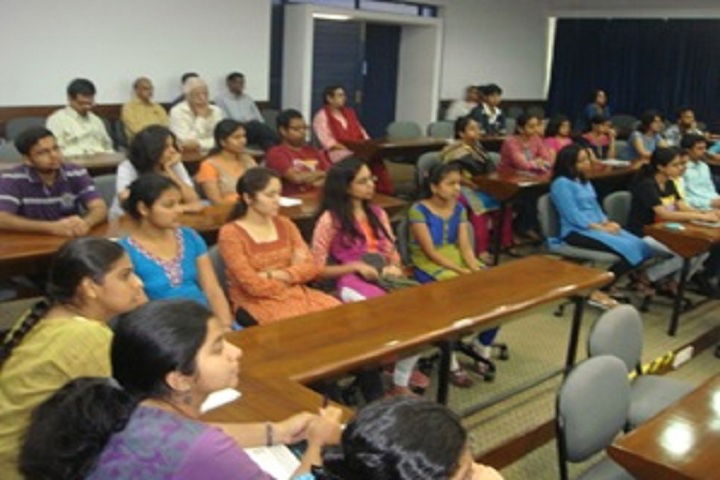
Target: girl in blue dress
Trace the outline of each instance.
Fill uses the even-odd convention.
[[[176,298],[190,299],[210,308],[229,329],[232,323],[229,305],[213,269],[204,240],[193,229],[179,225],[182,211],[182,195],[173,181],[159,174],[145,174],[130,185],[128,197],[122,205],[133,221],[131,233],[119,241],[129,254],[135,270],[144,283],[146,293],[149,299]]]
[[[609,220],[599,205],[594,187],[584,176],[592,164],[588,150],[578,145],[569,145],[560,150],[556,159],[550,192],[551,198],[559,217],[560,225],[560,238],[550,238],[549,242],[564,242],[573,246],[613,253],[621,258],[618,262],[610,266],[609,270],[615,275],[615,281],[653,255],[652,250],[643,240],[624,229],[618,224]],[[603,307],[613,307],[618,303],[603,291],[596,291],[591,296],[591,300]],[[607,285],[606,290],[612,287]]]

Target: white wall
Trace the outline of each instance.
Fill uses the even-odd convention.
[[[443,64],[441,82],[441,98],[457,98],[468,84],[496,83],[503,88],[505,97],[511,99],[533,99],[544,98],[544,91],[547,35],[547,18],[544,7],[545,0],[452,0],[442,10],[444,26]]]
[[[720,2],[716,0],[546,0],[548,4],[548,13],[555,16],[572,17],[610,17],[621,18],[625,17],[644,18],[697,18],[720,17]]]
[[[134,77],[148,75],[155,83],[157,101],[168,101],[179,94],[179,76],[186,71],[197,71],[209,82],[212,96],[218,93],[225,75],[231,71],[238,70],[246,74],[248,82],[247,92],[258,100],[268,99],[270,52],[270,0],[126,0],[0,0],[0,14],[3,20],[0,30],[0,45],[4,45],[0,59],[0,106],[60,104],[65,103],[65,88],[73,77],[86,77],[92,80],[98,89],[97,102],[102,103],[121,103],[128,99]]]
[[[396,120],[414,121],[424,125],[437,118],[438,95],[441,60],[441,47],[442,39],[441,26],[429,26],[403,25],[401,31],[398,72],[398,84],[396,104]],[[421,99],[430,101],[419,101]]]

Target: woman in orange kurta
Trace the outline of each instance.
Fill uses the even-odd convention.
[[[239,200],[236,219],[221,228],[218,239],[219,249],[226,265],[228,284],[228,291],[234,310],[243,309],[262,325],[311,312],[333,307],[341,304],[338,300],[320,291],[307,287],[306,283],[316,278],[320,270],[296,226],[289,218],[278,216],[281,185],[278,175],[273,171],[263,168],[252,168],[246,172],[238,183]]]

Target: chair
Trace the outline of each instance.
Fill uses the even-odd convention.
[[[435,121],[428,125],[427,133],[429,137],[438,138],[454,139],[454,123],[449,121]]]
[[[98,192],[109,208],[112,204],[116,195],[116,174],[106,174],[93,177],[93,181]]]
[[[516,119],[520,116],[525,113],[525,109],[521,106],[515,105],[511,106],[507,109],[507,117],[510,118]]]
[[[549,239],[558,238],[560,234],[560,228],[556,210],[552,202],[549,194],[544,194],[539,199],[537,204],[538,212],[538,218],[541,228],[543,236],[548,239],[547,246],[549,252],[577,262],[587,262],[591,264],[600,263],[613,264],[620,260],[618,256],[611,253],[588,249],[569,245],[564,242],[554,242]],[[557,316],[562,316],[565,308],[570,302],[566,302],[560,304],[554,313]]]
[[[19,117],[8,120],[5,127],[5,134],[8,140],[15,140],[19,134],[31,127],[44,127],[46,121],[45,117],[35,116],[27,116],[25,117]]]
[[[112,137],[118,150],[123,149],[121,150],[127,151],[129,148],[129,144],[127,135],[125,129],[124,123],[121,119],[117,119],[116,121],[112,123],[112,130],[113,128]]]
[[[632,429],[652,417],[693,390],[693,386],[675,379],[654,375],[642,375],[641,362],[643,343],[643,323],[639,313],[632,305],[620,305],[602,314],[593,325],[588,337],[588,355],[592,357],[610,355],[619,358],[624,364],[627,372],[635,371],[637,375],[630,383],[630,401],[627,419],[628,424]]]
[[[536,116],[541,119],[544,119],[546,114],[545,110],[542,106],[536,105],[532,105],[534,106],[530,106],[527,110],[528,115],[531,115]]]
[[[610,253],[572,246],[564,243],[554,244],[548,243],[548,249],[550,252],[572,260],[593,263],[614,263],[619,261],[619,256]],[[557,238],[560,234],[560,228],[556,210],[552,202],[549,194],[543,194],[538,201],[538,215],[543,235],[547,238]]]
[[[440,152],[435,151],[431,152],[427,152],[419,156],[416,166],[416,180],[418,189],[418,193],[422,189],[431,168],[437,164],[441,163]]]
[[[636,127],[639,122],[637,118],[631,115],[625,114],[612,115],[610,119],[612,124],[616,130],[618,134],[618,138],[623,139],[627,139],[632,132]]]
[[[421,128],[417,123],[409,121],[396,121],[389,124],[386,130],[386,134],[388,138],[393,140],[417,138],[423,136]]]
[[[214,245],[208,249],[208,255],[211,262],[217,278],[223,290],[227,295],[227,280],[226,269],[223,258],[220,254],[218,245]]]
[[[606,196],[603,202],[603,208],[609,220],[613,221],[622,226],[627,225],[632,199],[632,194],[628,191],[616,191]]]
[[[6,142],[0,143],[0,163],[14,163],[22,161],[22,156],[15,146],[13,142],[9,141],[4,141]]]
[[[271,128],[275,132],[277,132],[277,118],[279,114],[279,111],[275,109],[264,109],[260,111],[266,125]]]
[[[630,402],[630,390],[627,380],[627,372],[622,361],[612,356],[604,355],[588,359],[577,365],[569,372],[558,392],[556,400],[556,435],[560,480],[568,480],[567,462],[580,463],[608,447],[624,426]],[[635,478],[610,459],[606,457],[581,474],[577,480],[624,479]]]

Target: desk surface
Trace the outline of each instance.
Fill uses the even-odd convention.
[[[619,438],[608,449],[609,455],[637,478],[652,480],[668,478],[679,479],[710,479],[720,477],[720,373],[690,394],[629,433]]]
[[[579,294],[607,283],[612,277],[607,272],[543,256],[532,256],[483,271],[449,280],[406,289],[378,298],[350,304],[268,325],[231,333],[227,339],[243,349],[241,381],[243,397],[205,417],[210,420],[219,421],[243,420],[248,421],[277,420],[302,410],[316,410],[321,402],[320,396],[302,385],[321,379],[332,378],[362,367],[376,365],[387,359],[419,349],[436,341],[459,336],[471,331],[486,328],[507,321],[511,315],[544,303],[575,294]]]
[[[366,364],[372,359],[378,362],[395,354],[412,351],[437,340],[498,324],[501,317],[605,284],[612,278],[610,273],[543,256],[531,256],[487,270],[445,281],[401,290],[382,297],[342,306],[291,320],[231,334],[231,339],[245,350],[243,362],[252,374],[272,377],[281,375],[303,383],[346,372]]]
[[[415,156],[427,152],[440,150],[445,147],[448,143],[447,139],[429,137],[418,137],[420,138],[402,139],[390,139],[386,138],[372,139],[359,142],[344,142],[347,146],[355,155],[366,160],[378,160],[386,157],[409,156]]]
[[[509,200],[515,197],[521,190],[530,188],[545,187],[551,182],[553,176],[549,173],[540,175],[522,172],[513,172],[505,173],[495,172],[485,175],[481,175],[474,177],[473,181],[479,189],[495,197],[501,201]],[[591,171],[587,176],[589,180],[602,180],[626,177],[632,175],[636,172],[636,166],[615,167],[598,163],[594,163]]]
[[[65,157],[65,161],[85,167],[91,175],[110,174],[114,174],[119,163],[127,158],[124,153],[116,152],[110,153],[101,153],[89,155],[73,156],[69,156]],[[197,170],[200,162],[205,158],[207,154],[198,150],[186,150],[182,152],[182,160],[191,171]],[[0,162],[0,169],[11,168],[18,165],[18,162]],[[246,151],[256,159],[262,158],[265,154],[261,151],[251,150]]]
[[[12,275],[20,275],[36,270],[35,262],[44,262],[68,239],[64,237],[27,233],[0,231],[0,277]],[[202,212],[182,215],[182,224],[195,229],[202,233],[213,233],[226,223],[228,217],[234,207],[233,203],[206,207]],[[319,205],[319,197],[317,193],[310,193],[296,196],[304,201],[301,205],[281,208],[281,214],[289,217],[299,223],[311,221]],[[117,237],[127,233],[129,226],[127,218],[122,220],[98,225],[89,233],[94,236]],[[374,200],[376,204],[386,209],[390,215],[400,210],[407,205],[405,201],[394,197],[378,194]]]
[[[644,233],[654,238],[664,244],[673,251],[684,258],[690,258],[696,255],[709,251],[712,247],[720,242],[720,227],[714,227],[704,226],[688,222],[682,222],[685,230],[672,230],[667,228],[668,222],[661,222],[645,227]]]

